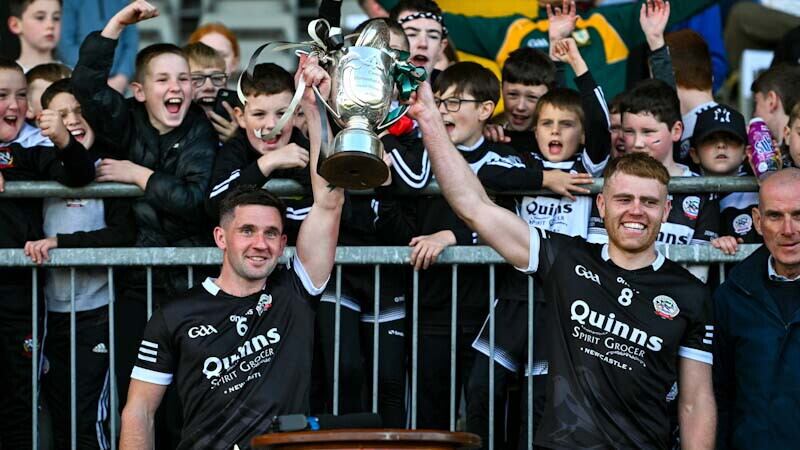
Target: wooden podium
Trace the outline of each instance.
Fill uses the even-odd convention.
[[[253,449],[264,450],[312,450],[335,449],[384,450],[411,449],[440,450],[465,449],[472,449],[480,447],[480,437],[474,434],[462,432],[449,432],[434,430],[374,429],[343,429],[341,430],[311,431],[267,434],[255,437],[251,442]]]

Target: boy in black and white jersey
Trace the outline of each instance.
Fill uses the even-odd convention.
[[[609,119],[602,90],[594,81],[573,39],[569,38],[553,43],[553,57],[570,65],[577,75],[575,81],[581,93],[565,88],[552,89],[539,99],[533,115],[538,152],[528,151],[527,157],[539,160],[546,170],[545,176],[560,176],[588,182],[605,166],[610,148]],[[522,369],[526,360],[528,313],[528,278],[513,270],[506,270],[497,292],[495,361],[502,367],[514,373]],[[516,201],[516,213],[532,226],[567,235],[585,237],[592,201],[588,196],[575,197],[570,191],[563,195],[524,196]],[[488,360],[479,354],[471,379],[470,394],[473,399],[483,398],[488,390]],[[471,402],[474,409],[470,414],[469,429],[488,439],[485,427],[488,417],[480,411],[485,407],[483,402]],[[488,317],[480,334],[473,344],[474,348],[487,357],[490,356]],[[545,367],[546,361],[542,351],[534,350],[537,367]],[[501,371],[494,376],[496,385],[502,387],[508,374]],[[536,304],[536,312],[543,312],[544,304]],[[526,370],[526,375],[533,376],[534,370]],[[547,371],[539,370],[534,375],[543,375]],[[541,298],[541,292],[536,292],[534,298]],[[543,383],[543,379],[539,376],[536,380]]]
[[[604,192],[597,201],[609,235],[609,245],[591,245],[579,238],[564,237],[527,226],[524,221],[505,209],[493,204],[456,150],[443,137],[444,125],[436,120],[432,93],[424,87],[417,92],[409,112],[420,124],[435,174],[447,200],[465,222],[513,265],[538,274],[546,288],[549,309],[551,345],[547,403],[542,424],[537,431],[535,445],[551,448],[667,448],[669,441],[669,421],[666,414],[666,394],[677,378],[681,379],[681,432],[686,448],[713,449],[716,411],[711,382],[711,342],[713,327],[708,320],[708,290],[693,277],[655,251],[654,242],[670,208],[667,194],[668,172],[650,156],[635,154],[620,157],[606,167]]]
[[[621,106],[622,116],[622,126],[626,152],[643,152],[652,156],[664,165],[671,176],[688,177],[699,176],[686,166],[675,162],[673,158],[673,147],[679,142],[682,132],[682,125],[678,98],[674,90],[662,80],[643,80],[626,95]],[[668,244],[707,244],[718,235],[719,221],[719,209],[717,200],[713,194],[690,194],[670,194],[672,206],[668,219],[661,227],[657,237],[657,242]],[[590,219],[588,241],[596,243],[605,243],[608,239],[600,212],[595,208]],[[707,281],[708,265],[696,266],[689,266],[690,271],[703,281]]]
[[[223,263],[219,278],[211,279],[156,311],[147,325],[133,372],[128,401],[122,416],[121,448],[153,448],[153,415],[170,383],[175,383],[182,402],[185,423],[179,448],[249,448],[252,436],[266,432],[274,415],[308,412],[314,319],[313,302],[327,284],[333,265],[343,198],[342,189],[328,189],[328,183],[313,171],[311,175],[314,201],[308,216],[300,228],[295,255],[288,268],[275,269],[288,241],[283,229],[284,208],[281,201],[258,187],[242,188],[224,201],[220,213],[220,225],[214,229],[215,242],[223,251]],[[319,155],[322,128],[313,91],[308,88],[303,99],[310,126],[311,162],[316,167]],[[310,85],[316,85],[326,98],[330,90],[330,76],[312,59],[303,59],[298,73]]]

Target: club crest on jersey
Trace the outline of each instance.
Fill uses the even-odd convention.
[[[748,233],[752,228],[752,217],[748,214],[740,214],[734,219],[732,224],[735,232],[740,235],[744,235]]]
[[[699,214],[700,204],[700,198],[696,196],[689,196],[684,199],[682,205],[683,211],[686,217],[692,220],[696,220]]]
[[[680,310],[678,306],[675,301],[671,298],[665,295],[660,295],[653,298],[653,303],[655,312],[658,316],[668,320],[672,320],[679,314]]]
[[[272,304],[272,296],[269,294],[262,294],[259,299],[256,307],[256,311],[258,314],[260,316],[271,308]]]
[[[14,167],[14,160],[11,151],[4,151],[4,149],[0,148],[0,169],[8,169]]]

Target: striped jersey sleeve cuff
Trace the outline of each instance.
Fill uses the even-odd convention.
[[[310,295],[314,296],[321,295],[330,279],[330,275],[320,287],[315,286],[306,271],[299,258],[295,255],[293,258],[292,267],[295,273],[298,277],[306,290]]]
[[[154,384],[166,386],[170,384],[173,378],[173,374],[164,373],[136,366],[134,366],[130,378]]]
[[[515,267],[518,270],[525,273],[533,273],[537,271],[539,262],[539,253],[542,235],[545,231],[533,226],[529,226],[530,239],[529,248],[529,259],[527,268]]]
[[[678,355],[683,358],[691,359],[697,361],[711,365],[713,364],[713,356],[711,352],[696,349],[688,347],[681,346],[679,348]]]

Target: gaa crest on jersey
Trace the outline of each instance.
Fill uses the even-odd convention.
[[[683,201],[682,205],[683,211],[685,216],[692,220],[696,220],[699,214],[700,204],[700,198],[696,196],[687,196]]]
[[[0,148],[0,169],[8,169],[14,167],[14,162],[12,154],[10,151],[4,151],[4,149]]]
[[[256,311],[258,314],[260,316],[271,308],[272,304],[272,296],[269,294],[262,294],[259,299],[256,307]]]
[[[732,225],[735,233],[740,235],[744,235],[751,231],[752,227],[752,217],[748,214],[741,214],[733,219]]]
[[[668,320],[672,320],[679,314],[680,310],[676,302],[671,297],[664,295],[658,295],[653,299],[653,303],[655,312],[658,316]]]

